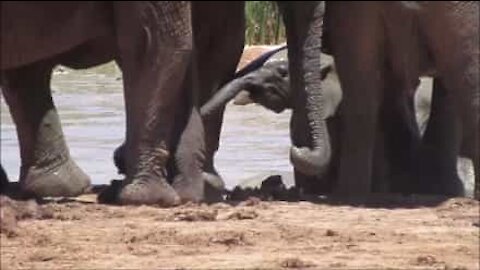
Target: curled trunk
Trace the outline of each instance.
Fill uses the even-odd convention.
[[[222,107],[235,97],[238,93],[255,82],[248,83],[255,77],[248,77],[249,74],[251,74],[261,68],[269,58],[278,52],[287,48],[287,46],[285,45],[275,49],[267,52],[263,54],[237,72],[234,76],[234,80],[230,81],[225,85],[206,103],[202,107],[200,111],[201,116],[207,116],[213,113]]]
[[[325,6],[324,2],[310,2],[306,3],[292,2],[285,2],[282,7],[286,26],[289,51],[289,66],[293,99],[293,113],[291,123],[292,140],[294,144],[291,148],[290,155],[291,162],[296,170],[308,176],[319,176],[325,173],[329,165],[331,157],[331,148],[326,121],[327,115],[325,108],[325,98],[321,86],[321,64],[320,60],[322,40],[322,29]]]

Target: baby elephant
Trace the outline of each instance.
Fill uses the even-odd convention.
[[[207,116],[224,105],[237,96],[235,103],[243,105],[250,103],[257,103],[274,112],[280,113],[286,109],[291,109],[290,87],[288,67],[288,62],[286,55],[286,46],[281,48],[265,53],[237,72],[236,78],[227,84],[210,100],[201,107],[201,116]],[[322,65],[321,70],[322,85],[324,89],[324,94],[326,98],[326,105],[325,109],[328,116],[333,116],[342,98],[342,93],[334,68],[333,57],[323,54],[321,56]]]
[[[285,47],[266,52],[236,73],[236,78],[225,85],[205,104],[201,108],[200,112],[202,117],[206,117],[214,112],[236,97],[235,103],[244,105],[250,103],[256,103],[276,113],[280,113],[287,109],[292,109],[292,101],[288,68],[288,62]],[[342,98],[342,93],[335,70],[333,58],[329,55],[321,54],[321,74],[323,93],[325,99],[324,108],[327,117],[326,121],[327,123],[332,155],[332,161],[330,166],[319,181],[304,183],[296,183],[297,187],[302,189],[306,193],[310,194],[329,193],[336,178],[336,166],[337,146],[338,121],[336,113]]]
[[[279,113],[292,107],[290,95],[288,64],[285,47],[274,50],[263,54],[238,72],[235,79],[228,83],[200,109],[202,117],[208,115],[235,98],[235,104],[244,105],[251,103],[257,103],[270,110]],[[332,147],[332,158],[331,167],[314,190],[306,191],[310,193],[319,193],[329,192],[335,183],[338,151],[339,125],[338,117],[341,113],[337,111],[342,98],[342,92],[335,68],[333,57],[322,53],[321,57],[322,87],[326,100],[325,109],[329,118],[327,120],[330,143]],[[426,81],[420,84],[417,90],[418,101],[414,109],[418,115],[422,115],[421,119],[416,119],[421,127],[427,123],[430,110],[431,96],[431,81]],[[399,180],[384,180],[374,179],[372,185],[372,191],[405,192],[409,193],[415,191],[409,184]],[[468,196],[472,196],[473,190],[473,167],[460,159],[460,167],[465,167],[464,171],[459,172],[466,187]],[[380,162],[376,169],[383,170],[387,163]]]

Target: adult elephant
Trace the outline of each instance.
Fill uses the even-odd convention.
[[[408,177],[413,175],[407,171],[415,169],[404,160],[399,159],[399,149],[402,149],[412,157],[417,153],[412,151],[416,149],[409,144],[414,137],[417,148],[422,136],[415,127],[408,128],[409,123],[403,115],[421,115],[419,120],[417,116],[417,123],[424,130],[427,125],[431,109],[431,83],[425,81],[417,88],[415,102],[413,96],[406,101],[415,103],[415,108],[408,106],[397,106],[398,101],[390,99],[383,99],[383,111],[381,128],[377,130],[377,137],[388,136],[389,140],[382,142],[384,146],[380,147],[378,142],[377,147],[384,149],[385,153],[378,152],[379,156],[375,157],[376,163],[375,168],[376,174],[373,178],[371,190],[375,192],[402,192],[407,193],[422,192],[422,189],[430,190],[430,193],[436,193],[435,189],[439,186],[437,182],[429,182],[431,186],[425,187],[426,183],[413,179],[409,181]],[[234,104],[245,105],[249,103],[257,103],[270,110],[279,113],[286,109],[291,109],[290,100],[291,89],[289,84],[288,65],[285,46],[263,53],[235,74],[236,78],[220,89],[214,97],[202,106],[201,115],[208,115],[235,97]],[[333,159],[327,175],[305,192],[314,193],[328,193],[335,182],[338,148],[339,103],[342,97],[342,92],[338,79],[332,57],[327,55],[321,55],[321,70],[322,86],[325,99],[325,107],[328,117],[327,122],[332,148]],[[471,177],[468,172],[462,171],[462,183],[456,180],[450,185],[455,188],[449,192],[455,192],[457,185],[467,185],[471,196]],[[432,119],[437,119],[441,124],[450,123],[450,119],[443,114],[437,109],[433,108]],[[406,134],[395,132],[385,132],[388,125],[400,126],[410,132]],[[442,95],[437,97],[437,106],[448,106],[448,96]],[[461,155],[465,155],[469,147],[465,147]],[[414,109],[414,111],[404,112],[404,110]],[[464,166],[466,161],[460,161]],[[409,147],[411,151],[405,151]],[[403,163],[404,167],[398,166]],[[238,95],[239,91],[244,93]],[[429,157],[430,159],[439,157]]]
[[[221,108],[235,97],[235,103],[243,105],[250,103],[256,103],[276,113],[280,113],[287,109],[293,109],[293,99],[291,98],[293,91],[290,86],[290,78],[286,50],[286,46],[281,46],[264,53],[252,61],[236,73],[233,80],[224,85],[207,103],[203,104],[200,111],[202,117],[207,117]],[[338,153],[337,133],[338,131],[338,119],[336,116],[337,109],[342,97],[342,93],[335,70],[332,57],[323,53],[319,58],[321,58],[321,69],[320,74],[322,86],[323,104],[323,109],[328,128],[328,142],[331,146],[333,160],[323,174],[319,174],[317,180],[300,183],[297,181],[297,187],[301,188],[304,193],[313,194],[326,193],[330,192],[336,177],[336,157]],[[297,125],[296,128],[304,128]]]
[[[373,172],[375,137],[382,97],[386,95],[392,96],[398,106],[406,106],[411,90],[416,88],[420,75],[434,76],[434,87],[432,105],[432,117],[423,138],[419,158],[413,162],[419,165],[420,192],[453,195],[463,195],[463,187],[459,185],[456,170],[456,159],[460,152],[461,144],[471,146],[466,153],[473,160],[477,185],[479,180],[479,46],[479,2],[463,2],[443,1],[441,2],[329,2],[326,9],[326,28],[344,94],[342,102],[341,147],[337,192],[348,195],[363,195],[368,194]]]
[[[318,105],[323,104],[320,86],[320,62],[316,61],[320,55],[321,43],[321,28],[324,10],[324,2],[293,2],[283,1],[278,3],[286,26],[289,51],[292,88],[296,89],[292,95],[292,105],[295,109],[291,121],[291,137],[294,145],[291,152],[293,161],[302,160],[309,164],[316,164],[323,168],[327,167],[329,161],[330,149],[323,144],[324,139],[327,134],[324,113]],[[205,103],[223,84],[232,79],[243,47],[244,23],[243,7],[237,9],[229,3],[228,4],[201,2],[194,2],[192,15],[195,40],[195,54],[201,59],[197,61],[198,70],[197,75],[200,82],[199,89],[201,104]],[[218,190],[223,188],[224,183],[214,167],[214,155],[218,147],[224,108],[223,104],[220,109],[204,117],[206,154],[204,162],[198,162],[191,158],[192,154],[182,154],[189,151],[190,147],[179,144],[179,149],[183,149],[176,158],[176,164],[189,164],[193,167],[200,167],[203,171],[203,180]],[[177,179],[193,183],[199,183],[173,168],[171,177],[173,182]],[[203,186],[190,184],[191,189],[187,192],[197,194],[196,200],[202,200]],[[122,172],[122,146],[115,151],[114,158],[118,167]],[[315,179],[296,170],[297,178],[301,181]],[[215,15],[211,16],[214,9]]]
[[[285,46],[267,52],[255,59],[236,74],[236,78],[220,89],[212,99],[201,107],[201,116],[209,115],[232,99],[237,95],[236,103],[245,104],[255,102],[274,112],[279,113],[286,109],[292,109],[291,98],[292,92],[289,81],[288,61],[284,52]],[[380,135],[387,133],[389,138],[397,138],[394,140],[377,142],[377,152],[375,162],[375,175],[370,190],[376,192],[401,192],[410,193],[415,191],[411,184],[403,179],[409,172],[409,162],[398,157],[397,149],[413,148],[412,141],[418,142],[421,137],[414,119],[408,122],[404,115],[415,115],[414,111],[405,112],[407,106],[401,107],[395,106],[391,98],[385,98],[383,107],[388,109],[384,109],[382,116],[383,121],[382,126],[376,131]],[[332,150],[332,160],[326,174],[321,176],[316,182],[311,182],[299,187],[306,193],[330,193],[335,184],[338,173],[339,138],[340,132],[339,127],[341,114],[339,107],[342,97],[342,92],[336,71],[333,58],[329,55],[321,54],[321,69],[322,89],[324,100],[324,110],[328,126],[329,140]],[[385,132],[385,126],[392,125],[392,121],[399,128]],[[237,94],[242,91],[242,95]]]
[[[177,192],[165,181],[164,168],[172,147],[172,133],[175,112],[180,103],[181,87],[189,69],[193,45],[190,2],[72,2],[64,3],[50,2],[36,3],[9,1],[1,3],[1,50],[0,65],[2,90],[17,128],[21,153],[20,185],[22,191],[39,197],[52,196],[77,196],[90,186],[90,179],[71,158],[51,95],[50,82],[53,67],[60,64],[73,68],[86,68],[113,60],[117,61],[123,73],[127,123],[126,142],[126,170],[127,178],[117,199],[123,204],[150,204],[175,205],[180,201]]]

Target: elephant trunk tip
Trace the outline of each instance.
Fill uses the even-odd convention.
[[[331,151],[328,143],[325,148],[319,148],[311,149],[307,147],[300,147],[292,146],[290,150],[290,158],[291,162],[295,169],[304,174],[310,176],[315,176],[320,177],[324,175],[327,171],[329,167],[331,158]]]

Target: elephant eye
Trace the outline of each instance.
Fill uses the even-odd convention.
[[[286,64],[282,64],[277,67],[277,71],[280,75],[282,77],[286,77],[288,74],[288,65]]]

